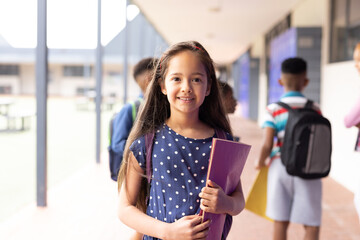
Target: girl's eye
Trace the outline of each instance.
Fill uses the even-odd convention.
[[[180,81],[181,79],[177,77],[175,77],[171,80],[176,81]]]
[[[195,78],[194,77],[193,82],[200,82],[202,80],[199,78]]]

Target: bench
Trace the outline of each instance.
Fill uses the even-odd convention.
[[[81,97],[76,100],[76,109],[79,110],[95,110],[95,103],[94,99],[90,99],[85,97]],[[115,104],[116,104],[116,100],[112,98],[105,98],[104,100],[103,98],[101,109],[104,110],[112,110]]]
[[[29,130],[31,125],[31,117],[35,116],[35,113],[29,112],[14,112],[4,116],[7,118],[7,127],[6,131],[22,131]]]

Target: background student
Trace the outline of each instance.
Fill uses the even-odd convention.
[[[232,114],[235,112],[237,104],[237,100],[234,97],[232,88],[228,83],[219,81],[219,82],[221,93],[222,98],[226,114]],[[240,141],[240,137],[238,136],[233,136],[233,140],[236,141]]]
[[[348,114],[345,116],[344,121],[346,127],[349,128],[355,126],[359,128],[360,126],[360,97]],[[354,51],[354,55],[353,53],[355,63],[355,67],[358,71],[360,75],[360,43],[358,43],[355,48]]]
[[[240,179],[235,190],[229,197],[215,182],[209,181],[209,187],[205,187],[212,138],[216,136],[214,128],[225,131],[228,139],[232,139],[230,126],[222,106],[219,89],[212,60],[206,50],[197,42],[182,42],[172,46],[165,52],[156,68],[154,77],[151,82],[139,118],[131,132],[126,148],[124,161],[121,167],[119,178],[120,195],[119,200],[119,217],[122,222],[139,232],[145,234],[144,239],[205,239],[210,225],[209,220],[201,224],[201,218],[198,214],[200,209],[212,213],[227,213],[227,220],[231,220],[231,216],[239,214],[244,209],[244,199]],[[146,185],[142,184],[146,173],[146,149],[144,141],[144,133],[155,132],[154,143],[152,153],[152,176],[150,189],[147,193]]]
[[[123,156],[125,144],[130,132],[137,114],[140,105],[143,99],[143,94],[144,94],[153,74],[153,70],[157,62],[157,59],[151,58],[145,58],[138,62],[134,67],[133,76],[136,82],[140,86],[141,93],[137,100],[133,102],[128,103],[124,105],[120,112],[116,114],[110,124],[110,130],[111,128],[110,135],[111,139],[109,149],[109,159],[111,178],[117,182],[118,174]]]
[[[226,114],[230,114],[234,113],[236,108],[237,102],[233,95],[233,90],[231,86],[228,83],[219,81],[221,93],[225,109]]]
[[[256,164],[256,168],[259,169],[265,166],[266,159],[270,156],[270,165],[268,175],[266,215],[274,220],[274,229],[273,240],[285,240],[287,233],[289,222],[303,224],[305,229],[305,235],[304,239],[311,240],[318,240],[321,222],[321,218],[322,184],[321,179],[306,180],[298,177],[289,175],[281,161],[280,147],[282,143],[285,133],[285,128],[288,116],[287,110],[281,107],[277,103],[272,103],[266,107],[266,119],[263,125],[264,129],[264,138],[259,158]],[[279,82],[284,88],[284,93],[279,100],[294,108],[303,108],[308,99],[301,93],[307,85],[309,81],[307,77],[307,64],[302,58],[289,58],[282,62],[281,69],[282,73]],[[277,140],[275,147],[273,141],[275,136]],[[319,111],[317,103],[314,107]]]
[[[359,97],[357,101],[355,104],[348,114],[346,115],[344,120],[345,126],[349,128],[355,126],[358,128],[360,128],[360,99]],[[356,46],[354,50],[354,54],[353,55],[355,63],[355,66],[359,73],[360,75],[360,41]],[[355,204],[356,209],[360,219],[360,185],[358,188],[359,190],[355,192],[354,202]],[[355,148],[356,151],[360,151],[360,129],[358,131],[358,135],[356,143]]]

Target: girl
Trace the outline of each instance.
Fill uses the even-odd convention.
[[[360,151],[360,99],[359,97],[357,101],[354,105],[348,114],[345,116],[344,121],[346,127],[349,128],[354,126],[358,128],[358,132],[357,139],[355,147],[355,151]],[[354,50],[353,56],[355,64],[355,68],[356,68],[359,74],[360,74],[360,41],[356,46]],[[357,191],[355,192],[354,201],[357,212],[360,220],[360,186],[359,186]]]
[[[144,239],[205,239],[210,225],[209,221],[201,223],[201,218],[198,214],[200,209],[212,213],[226,213],[232,215],[238,215],[243,209],[245,204],[240,181],[235,191],[228,197],[215,182],[208,181],[209,187],[205,187],[208,163],[211,147],[212,138],[216,136],[214,129],[221,129],[228,133],[227,138],[232,140],[230,126],[224,112],[212,60],[206,50],[197,42],[183,42],[172,46],[163,55],[156,67],[154,75],[147,90],[144,105],[128,139],[123,162],[119,175],[119,217],[121,221],[138,232],[144,234]],[[155,131],[154,143],[152,153],[152,177],[149,191],[147,191],[146,181],[144,177],[146,168],[146,151],[144,135]]]
[[[360,97],[358,100],[351,110],[345,117],[344,122],[346,127],[349,128],[355,126],[359,128],[360,128]],[[356,46],[354,50],[353,56],[355,64],[355,67],[358,71],[360,75],[360,41]],[[360,151],[360,146],[359,149],[356,148],[357,151]]]

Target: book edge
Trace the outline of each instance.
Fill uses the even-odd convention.
[[[208,182],[211,169],[213,156],[216,143],[216,140],[217,142],[218,138],[213,138],[211,148],[211,152],[210,154],[208,167],[207,176],[205,185],[206,187],[208,186]],[[204,221],[205,213],[207,212],[203,211],[202,218],[202,222]]]

